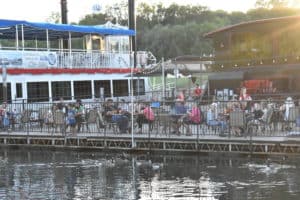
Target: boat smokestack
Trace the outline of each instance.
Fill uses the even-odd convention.
[[[68,24],[67,14],[68,10],[67,9],[67,0],[61,0],[61,23],[64,24]]]
[[[135,9],[135,0],[128,0],[128,17],[129,15],[128,21],[129,25],[129,29],[136,31],[136,26]],[[136,67],[136,59],[137,61],[136,56],[136,36],[132,36],[131,39],[131,50],[132,50],[134,54],[133,65],[135,69]]]

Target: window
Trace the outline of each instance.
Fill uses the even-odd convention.
[[[101,40],[99,39],[93,39],[92,42],[92,50],[100,50],[101,48]]]
[[[133,92],[135,96],[138,95],[145,95],[145,86],[144,79],[137,79],[133,80]]]
[[[22,98],[23,96],[22,87],[22,83],[16,83],[16,98]]]
[[[113,93],[115,97],[124,96],[129,96],[128,93],[128,80],[114,80],[113,83]]]
[[[74,81],[74,95],[75,99],[91,99],[92,97],[91,81]]]
[[[71,100],[71,82],[66,81],[62,81],[60,82],[52,82],[51,85],[52,94],[53,100],[58,100],[62,97],[66,100]]]
[[[101,87],[104,88],[104,95],[105,99],[107,97],[111,97],[111,91],[110,80],[97,80],[99,81],[94,81],[94,93],[96,98],[100,98],[100,89]]]
[[[11,100],[11,83],[7,83],[7,102],[10,102]],[[3,102],[3,85],[4,84],[0,83],[0,101]]]
[[[49,93],[48,82],[32,82],[27,84],[28,102],[36,102],[49,101]]]

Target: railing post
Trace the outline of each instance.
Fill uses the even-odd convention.
[[[199,127],[201,126],[200,122],[197,126],[197,137],[196,146],[197,144],[196,149],[198,152],[199,148]]]

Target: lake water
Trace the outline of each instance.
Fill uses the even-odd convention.
[[[231,199],[241,200],[248,199],[284,200],[291,199],[300,199],[300,158],[284,159],[280,157],[268,159],[254,159],[221,155],[205,156],[170,155],[166,156],[153,155],[153,156],[121,154],[113,153],[66,151],[59,150],[1,149],[0,154],[0,199],[77,199],[108,199],[131,200],[137,199],[154,200],[163,200],[167,199],[178,200],[200,200]]]

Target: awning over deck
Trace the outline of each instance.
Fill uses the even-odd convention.
[[[88,34],[107,35],[124,35],[131,36],[135,35],[135,31],[123,27],[111,26],[88,26],[78,25],[60,24],[36,22],[31,22],[20,20],[10,20],[0,19],[0,39],[15,39],[17,34],[20,40],[22,37],[22,26],[23,28],[23,35],[25,40],[47,40],[47,37],[49,40],[54,39],[69,39],[69,34],[71,32],[72,38],[81,37]],[[48,30],[48,37],[45,31]]]

